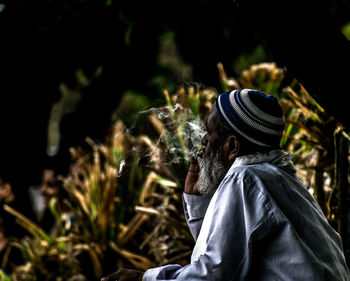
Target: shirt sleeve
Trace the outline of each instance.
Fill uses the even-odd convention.
[[[210,196],[193,195],[191,194],[183,193],[182,197],[185,217],[191,233],[195,241],[196,241],[202,225],[203,219],[205,215],[207,208],[212,197]]]
[[[144,275],[144,281],[183,280],[200,281],[209,280],[213,281],[240,280],[244,280],[249,268],[251,257],[251,244],[254,236],[259,236],[265,226],[267,220],[267,216],[271,216],[266,210],[268,203],[262,195],[252,186],[248,186],[241,180],[224,179],[217,191],[217,196],[214,195],[213,200],[210,204],[214,204],[213,215],[210,220],[204,219],[204,223],[209,223],[209,231],[204,240],[206,240],[205,253],[199,256],[197,260],[186,266],[174,265],[168,265],[147,270]]]

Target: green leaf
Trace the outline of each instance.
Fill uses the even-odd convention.
[[[54,217],[56,221],[59,221],[60,218],[56,208],[57,206],[57,199],[58,198],[54,197],[50,199],[49,206],[50,210]]]
[[[2,269],[0,269],[0,280],[3,281],[12,281],[12,279],[7,275],[6,275]]]
[[[200,97],[199,93],[194,93],[196,94],[190,95],[188,96],[188,100],[190,107],[191,110],[194,115],[197,116],[199,115],[200,98]]]
[[[346,38],[346,39],[350,41],[350,22],[349,22],[342,27],[342,32]]]
[[[177,184],[174,182],[170,180],[165,178],[158,175],[156,176],[154,177],[156,178],[154,178],[156,182],[162,185],[169,187],[177,187]]]

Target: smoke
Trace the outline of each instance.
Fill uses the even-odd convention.
[[[185,135],[187,147],[188,151],[190,152],[189,155],[194,155],[203,148],[202,139],[206,133],[204,122],[198,117],[195,118],[191,120],[186,120],[186,126]],[[190,159],[185,159],[188,160]]]
[[[206,132],[204,123],[199,116],[194,115],[191,110],[178,103],[172,106],[154,107],[139,112],[136,121],[145,122],[145,118],[149,119],[159,136],[155,146],[146,156],[152,157],[157,155],[159,159],[159,148],[168,156],[162,159],[165,163],[169,165],[173,164],[188,163],[193,156],[204,147],[203,146],[201,141]]]

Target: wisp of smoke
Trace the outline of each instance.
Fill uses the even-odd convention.
[[[150,152],[148,156],[151,156],[156,153],[159,148],[158,144],[163,143],[167,144],[161,148],[165,149],[168,156],[165,164],[169,164],[188,163],[191,157],[197,153],[202,148],[202,144],[201,140],[206,133],[204,123],[199,117],[192,114],[191,110],[185,108],[180,104],[176,104],[173,106],[167,106],[156,108],[155,107],[145,110],[139,112],[137,119],[141,119],[144,123],[144,115],[155,116],[159,123],[158,130],[160,134],[155,150]]]
[[[191,120],[187,120],[186,123],[186,140],[187,148],[189,152],[189,155],[196,155],[197,152],[201,150],[203,146],[202,143],[202,139],[204,136],[206,132],[205,128],[204,123],[199,117],[196,117]],[[185,159],[188,160],[190,159]]]

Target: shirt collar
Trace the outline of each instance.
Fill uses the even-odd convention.
[[[234,168],[243,165],[247,165],[263,163],[269,163],[281,168],[288,170],[295,173],[296,172],[295,168],[291,159],[292,157],[292,152],[288,153],[280,149],[275,149],[277,150],[270,150],[270,151],[266,153],[262,153],[258,152],[252,154],[241,156],[236,158],[232,166],[232,168]]]

